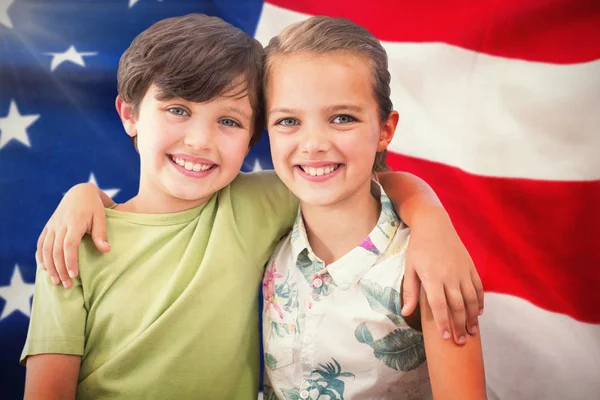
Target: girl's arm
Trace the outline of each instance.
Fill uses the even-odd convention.
[[[81,358],[80,356],[59,354],[42,354],[27,357],[27,364],[24,400],[68,400],[75,399],[76,395]]]
[[[56,210],[47,223],[38,239],[36,254],[36,261],[41,268],[47,270],[53,283],[58,284],[62,282],[65,288],[71,287],[71,278],[78,276],[78,266],[77,255],[81,239],[86,233],[90,233],[98,250],[105,252],[110,250],[106,233],[106,218],[104,208],[115,204],[112,200],[94,184],[90,183],[77,184],[65,194]]]
[[[411,237],[407,251],[403,289],[403,304],[402,315],[408,316],[416,309],[420,292],[421,282],[433,309],[433,315],[440,334],[445,340],[453,336],[456,343],[465,344],[468,334],[475,334],[478,330],[478,317],[483,311],[484,296],[483,287],[470,255],[458,236],[448,215],[434,191],[426,182],[412,174],[404,172],[386,172],[378,174],[378,178],[400,217],[411,229]]]
[[[437,400],[486,400],[486,388],[480,334],[467,336],[466,343],[462,346],[458,346],[452,341],[443,340],[440,336],[434,323],[432,311],[424,291],[421,290],[420,305],[422,329],[424,336],[427,361],[433,393],[433,397]]]

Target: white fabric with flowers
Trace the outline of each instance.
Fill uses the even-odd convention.
[[[264,306],[263,313],[263,335],[265,354],[265,376],[264,399],[406,399],[432,399],[422,334],[407,325],[400,313],[400,289],[404,271],[405,253],[409,238],[409,228],[398,219],[388,198],[378,184],[373,181],[372,194],[381,201],[381,213],[376,226],[360,245],[335,262],[327,266],[312,252],[300,212],[290,235],[282,241],[268,264],[263,283]]]

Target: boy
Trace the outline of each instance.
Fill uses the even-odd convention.
[[[160,21],[138,36],[122,57],[118,72],[119,92],[116,105],[126,131],[136,141],[141,163],[139,192],[133,199],[105,211],[113,249],[107,254],[96,253],[92,239],[85,237],[79,253],[80,277],[73,279],[73,289],[65,291],[51,283],[43,273],[36,278],[36,290],[28,339],[21,358],[27,365],[26,398],[46,395],[86,398],[168,398],[255,399],[259,378],[257,294],[265,263],[278,241],[291,227],[299,204],[273,173],[237,175],[250,145],[255,142],[263,128],[261,97],[263,49],[258,42],[219,19],[197,14]],[[60,260],[63,241],[73,240],[69,227],[48,230],[42,242],[56,244],[54,253]],[[403,218],[418,207],[416,202],[403,201]],[[43,264],[50,270],[50,247],[44,244]]]

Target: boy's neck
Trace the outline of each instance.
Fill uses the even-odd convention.
[[[155,190],[154,193],[147,193],[140,187],[138,194],[126,202],[116,206],[115,209],[119,211],[141,214],[165,214],[176,213],[188,210],[204,204],[210,199],[200,199],[193,201],[178,199],[168,196],[163,193]]]
[[[367,185],[349,198],[330,206],[315,206],[301,202],[301,209],[309,243],[315,255],[324,261],[326,265],[330,264],[341,258],[364,240],[375,227],[379,218],[381,207],[380,201],[372,196],[370,189],[370,181]]]

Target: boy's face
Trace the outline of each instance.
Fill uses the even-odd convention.
[[[333,205],[348,199],[360,191],[369,192],[372,169],[376,152],[385,149],[392,137],[395,126],[392,120],[381,123],[377,104],[373,92],[373,81],[370,63],[364,58],[342,53],[317,56],[304,53],[281,56],[275,60],[268,79],[267,96],[268,128],[274,167],[280,178],[304,204],[317,205]]]
[[[129,136],[137,136],[137,145],[140,156],[141,164],[139,199],[145,199],[152,203],[147,208],[162,212],[174,212],[188,209],[207,202],[213,194],[227,185],[237,176],[248,151],[251,135],[253,111],[247,96],[242,98],[235,98],[224,95],[206,103],[194,103],[180,99],[158,100],[159,89],[153,84],[148,90],[139,107],[137,118],[133,114],[130,106],[118,98],[117,107]]]

